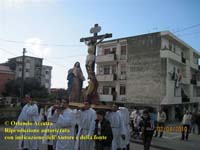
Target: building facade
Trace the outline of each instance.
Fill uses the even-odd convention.
[[[200,72],[198,62],[199,57],[200,59],[200,53],[195,50],[190,46],[170,32],[167,31],[163,32],[159,32],[112,40],[101,43],[98,47],[98,53],[96,58],[97,68],[97,78],[99,82],[99,90],[100,100],[105,101],[115,101],[127,103],[134,106],[138,105],[151,106],[158,109],[162,106],[168,114],[169,120],[177,119],[185,110],[196,111],[200,103]]]
[[[0,97],[4,91],[6,83],[10,80],[16,79],[15,78],[15,73],[11,70],[9,70],[11,69],[7,66],[0,65]]]
[[[48,89],[50,93],[51,83],[51,75],[52,67],[50,66],[42,66],[42,72],[41,83],[44,87]]]
[[[35,78],[39,80],[44,87],[48,89],[49,93],[50,92],[51,82],[51,75],[52,67],[50,66],[44,66],[43,63],[43,59],[41,58],[26,56],[25,55],[24,64],[24,78]],[[8,62],[13,65],[11,65],[13,70],[15,70],[15,78],[21,78],[22,76],[22,56],[18,56],[20,57],[11,58]]]

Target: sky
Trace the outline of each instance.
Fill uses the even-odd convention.
[[[27,50],[26,55],[31,56],[39,57],[43,58],[43,64],[53,66],[52,75],[52,88],[67,88],[67,79],[66,81],[67,71],[73,66],[76,61],[80,61],[84,75],[87,76],[85,69],[85,61],[87,53],[87,48],[85,44],[79,42],[82,37],[92,36],[89,32],[90,28],[97,22],[102,28],[100,34],[109,33],[113,34],[113,39],[166,30],[170,31],[176,35],[197,50],[200,51],[200,0],[169,0],[165,1],[161,0],[0,0],[0,63],[7,61],[10,58],[21,55],[24,46]],[[88,84],[86,81],[84,85]]]

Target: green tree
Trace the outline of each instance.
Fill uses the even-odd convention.
[[[34,78],[28,78],[24,80],[24,96],[25,94],[29,94],[34,98],[44,98],[48,97],[48,92],[46,88],[42,86],[41,85],[39,80]],[[17,78],[19,79],[13,80],[8,81],[5,87],[5,90],[3,94],[5,96],[12,96],[19,97],[20,95],[21,82],[21,78]]]

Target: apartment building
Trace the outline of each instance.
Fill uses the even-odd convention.
[[[42,85],[50,91],[51,83],[51,72],[52,68],[51,66],[47,66],[43,65],[43,59],[41,58],[33,57],[29,56],[25,56],[24,63],[24,78],[34,78],[38,79],[41,83],[41,85]],[[22,77],[22,56],[18,56],[20,57],[11,58],[7,61],[11,64],[13,70],[15,70],[15,78],[19,78]]]
[[[44,84],[45,88],[47,88],[49,91],[50,93],[51,83],[51,75],[52,67],[50,66],[44,66],[46,65],[42,66],[42,73],[41,82],[43,86]]]
[[[158,109],[162,106],[168,114],[168,119],[171,120],[177,119],[186,110],[195,111],[199,108],[200,102],[200,76],[199,63],[200,53],[192,48],[192,47],[170,32],[166,31],[160,32],[129,37],[106,41],[102,43],[98,46],[98,53],[96,58],[97,68],[97,78],[99,82],[99,87],[98,91],[100,96],[100,100],[109,102],[114,101],[127,103],[131,106],[151,106]]]

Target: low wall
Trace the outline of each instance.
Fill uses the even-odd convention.
[[[17,120],[18,116],[20,112],[20,108],[16,107],[17,108],[0,108],[0,124],[3,124],[5,122],[3,121]]]

